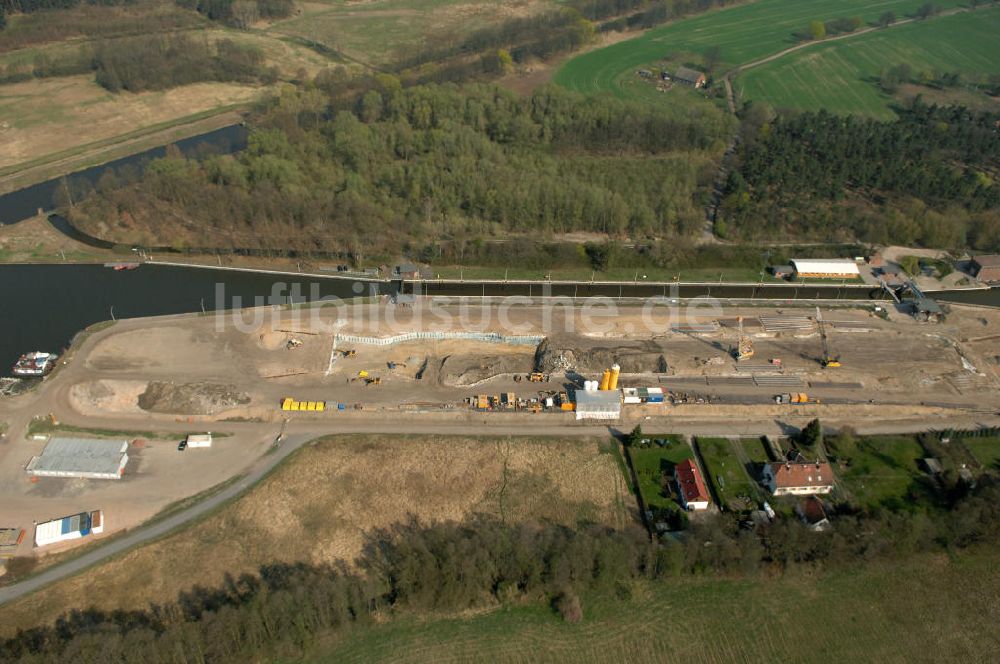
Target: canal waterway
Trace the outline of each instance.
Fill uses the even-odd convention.
[[[0,196],[0,224],[13,224],[36,215],[39,209],[47,211],[57,208],[57,192],[67,183],[73,195],[95,185],[103,174],[109,171],[120,173],[127,169],[143,170],[149,161],[165,156],[167,150],[164,146],[155,148],[31,186]],[[172,143],[186,156],[195,157],[211,154],[232,154],[245,148],[247,144],[248,130],[244,125],[233,125]]]
[[[68,345],[77,332],[94,323],[111,319],[176,314],[228,309],[237,306],[297,303],[333,296],[343,299],[391,292],[391,284],[340,279],[226,270],[215,270],[144,264],[133,270],[119,272],[101,265],[69,264],[32,264],[28,265],[0,265],[0,376],[9,375],[9,369],[20,354],[35,350],[58,352]],[[275,283],[286,284],[275,291]]]

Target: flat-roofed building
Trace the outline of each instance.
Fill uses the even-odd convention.
[[[103,514],[101,510],[90,512],[84,512],[36,524],[35,529],[35,546],[39,547],[80,538],[93,534],[103,533]]]
[[[795,278],[832,278],[843,279],[848,278],[852,279],[861,277],[857,263],[853,260],[845,259],[791,259]]]
[[[1000,255],[982,255],[973,258],[970,265],[972,274],[981,281],[988,282],[1000,282]]]
[[[614,420],[620,418],[622,410],[622,394],[620,390],[576,390],[574,398],[574,408],[577,420],[584,419]]]
[[[40,455],[32,457],[25,470],[30,474],[41,477],[68,477],[94,479],[120,479],[128,461],[128,442],[124,440],[109,440],[78,438],[51,438]]]

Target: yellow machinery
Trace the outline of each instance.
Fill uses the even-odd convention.
[[[369,377],[365,378],[365,386],[379,386],[381,383],[381,377]]]
[[[368,378],[370,373],[366,370],[360,370],[357,377],[360,378]]]
[[[816,307],[816,319],[820,335],[822,348],[822,355],[820,363],[823,368],[838,368],[842,366],[839,355],[832,355],[826,333],[825,326],[819,307]]]
[[[356,350],[350,349],[352,350],[346,350],[342,351],[342,356],[346,358],[354,357],[356,354]]]
[[[737,318],[738,326],[738,338],[737,347],[735,353],[735,360],[740,361],[753,357],[754,353],[753,343],[749,336],[744,333],[742,316]]]
[[[608,388],[609,390],[613,390],[617,389],[621,369],[619,365],[616,363],[612,365],[610,372],[610,376]]]
[[[608,390],[609,388],[611,377],[611,371],[607,368],[602,374],[599,384],[599,390],[604,391]]]
[[[540,372],[531,372],[528,378],[530,382],[546,382],[547,380],[546,376]]]

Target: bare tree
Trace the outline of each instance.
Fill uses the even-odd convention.
[[[234,23],[240,29],[247,30],[260,19],[260,13],[258,3],[254,0],[236,0],[231,7],[231,11]]]

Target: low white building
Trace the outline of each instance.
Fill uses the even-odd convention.
[[[860,271],[856,261],[848,259],[791,259],[791,264],[794,269],[794,278],[810,278],[854,279],[860,277]]]
[[[96,479],[120,479],[128,461],[128,442],[124,440],[111,440],[76,438],[51,438],[40,455],[32,457],[25,469],[31,475],[42,477],[66,477]]]
[[[189,434],[186,438],[188,448],[211,448],[213,440],[210,432],[205,434]]]
[[[622,396],[620,390],[595,390],[591,391],[581,390],[576,390],[574,398],[576,419],[615,420],[621,418],[622,406]]]
[[[36,548],[60,542],[72,540],[103,532],[103,512],[98,510],[93,512],[85,512],[36,524],[34,541]]]

